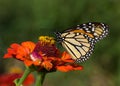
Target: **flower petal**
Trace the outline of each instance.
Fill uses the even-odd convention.
[[[19,59],[24,60],[24,57],[30,56],[29,55],[33,50],[35,46],[35,43],[28,41],[26,42],[22,42],[20,47],[18,48],[17,52],[17,56],[15,56]]]
[[[4,58],[10,58],[16,55],[16,52],[18,48],[20,45],[16,43],[14,43],[9,46],[11,47],[7,49],[7,52],[4,56]]]
[[[22,42],[21,45],[26,48],[29,49],[29,52],[32,52],[35,47],[35,43],[30,41],[25,41],[27,42]]]
[[[66,72],[70,71],[71,68],[72,70],[72,66],[68,65],[66,66],[57,66],[57,70],[61,71],[62,72]]]
[[[33,64],[36,66],[40,65],[41,61],[39,59],[34,61],[30,60],[26,60],[28,59],[24,60],[24,64],[27,66],[31,66]]]
[[[67,72],[75,70],[82,70],[84,68],[81,66],[76,66],[76,67],[72,65],[67,65],[65,66],[57,66],[57,70],[61,71],[62,72]]]
[[[42,65],[45,69],[49,71],[51,68],[52,70],[53,64],[49,61],[44,61],[42,64]]]
[[[64,62],[76,62],[71,58],[70,54],[69,54],[65,51],[64,51],[61,58]]]

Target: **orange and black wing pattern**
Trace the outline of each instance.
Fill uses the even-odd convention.
[[[68,52],[71,56],[71,58],[75,60],[77,62],[82,62],[87,60],[87,58],[88,60],[93,51],[94,47],[96,43],[96,42],[105,37],[106,37],[106,36],[108,33],[108,26],[103,23],[91,22],[93,23],[89,23],[78,25],[76,25],[78,26],[67,30],[62,33],[57,33],[57,36],[59,40],[60,40],[62,45]]]

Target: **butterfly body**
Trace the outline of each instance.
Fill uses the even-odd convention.
[[[92,22],[93,23],[89,23],[78,25],[77,26],[77,27],[72,28],[65,31],[61,33],[60,32],[56,33],[57,35],[58,40],[60,41],[62,45],[68,52],[71,56],[71,58],[75,60],[77,62],[82,62],[88,60],[86,59],[90,59],[89,58],[92,53],[94,49],[95,43],[106,36],[108,33],[108,26],[102,23]]]

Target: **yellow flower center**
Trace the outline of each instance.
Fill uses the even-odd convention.
[[[48,44],[53,45],[51,44],[55,44],[55,41],[53,37],[45,36],[40,36],[39,39],[40,43],[41,41],[43,45]]]

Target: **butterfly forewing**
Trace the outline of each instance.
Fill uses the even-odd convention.
[[[98,41],[103,38],[106,37],[107,33],[108,35],[108,26],[106,24],[102,23],[94,22],[90,22],[92,23],[87,23],[79,25],[78,27],[83,29],[86,33],[89,33],[93,35],[95,40]]]
[[[92,53],[89,53],[93,51],[90,49],[93,49],[94,45],[93,46],[91,41],[90,43],[89,40],[88,36],[86,36],[80,33],[68,32],[68,34],[64,35],[64,32],[63,35],[60,36],[64,38],[62,42],[63,47],[68,51],[69,54],[70,52],[70,56],[71,55],[73,59],[78,60],[76,61],[81,62],[87,60],[89,55]]]

